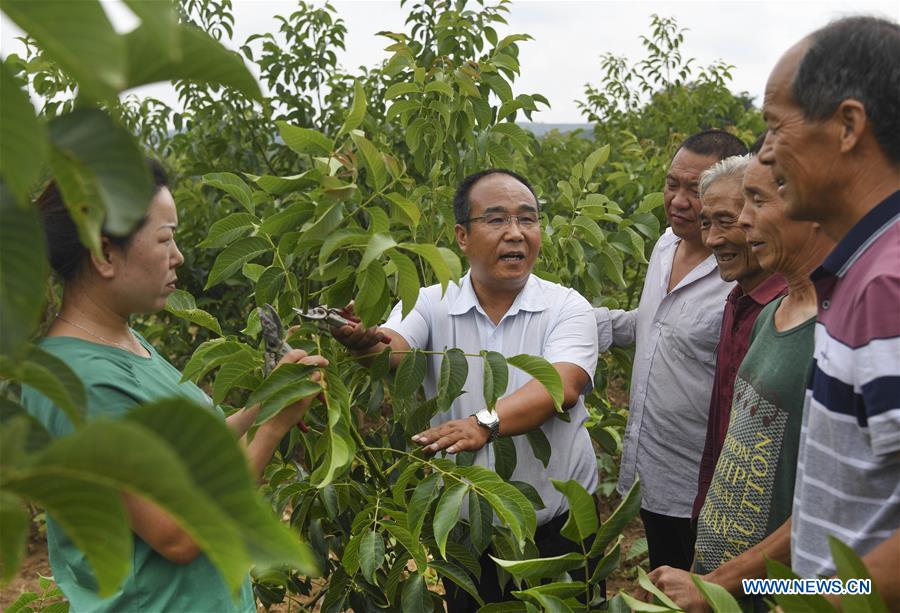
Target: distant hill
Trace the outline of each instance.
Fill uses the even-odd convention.
[[[550,123],[528,122],[517,122],[518,127],[531,131],[535,136],[540,137],[553,130],[557,130],[562,133],[572,132],[577,130],[581,130],[585,138],[591,138],[593,135],[593,128],[592,124],[586,123]]]

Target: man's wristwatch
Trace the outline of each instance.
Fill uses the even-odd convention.
[[[487,443],[491,443],[497,439],[499,434],[499,418],[496,412],[492,412],[485,408],[480,410],[477,412],[472,414],[479,425],[488,429],[490,433]]]

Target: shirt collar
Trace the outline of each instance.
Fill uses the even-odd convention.
[[[900,220],[900,189],[884,200],[858,221],[833,249],[822,264],[811,276],[813,281],[829,276],[843,277],[856,260],[894,223]]]
[[[786,281],[781,273],[774,273],[767,278],[750,292],[748,296],[758,304],[765,305],[770,302],[785,290],[787,286]]]
[[[504,317],[512,316],[521,311],[539,312],[549,308],[537,277],[531,273],[525,286],[519,293]],[[481,314],[486,315],[477,298],[471,279],[471,270],[461,280],[459,292],[448,310],[450,316],[467,314],[472,308],[476,308]]]

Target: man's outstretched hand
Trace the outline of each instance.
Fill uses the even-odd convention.
[[[380,343],[391,344],[391,338],[382,332],[380,328],[376,326],[366,328],[362,326],[359,319],[353,313],[353,302],[341,310],[341,315],[350,321],[347,325],[330,327],[334,338],[354,352],[365,352]]]
[[[490,430],[478,424],[474,416],[468,418],[453,420],[444,423],[413,436],[412,440],[423,447],[426,452],[433,453],[444,450],[450,453],[456,453],[464,451],[478,451],[487,443],[490,437]]]

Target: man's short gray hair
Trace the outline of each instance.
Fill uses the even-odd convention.
[[[704,171],[700,176],[698,187],[699,194],[701,201],[710,186],[721,180],[736,178],[742,178],[749,164],[751,157],[750,155],[736,155],[724,159],[718,162]]]

